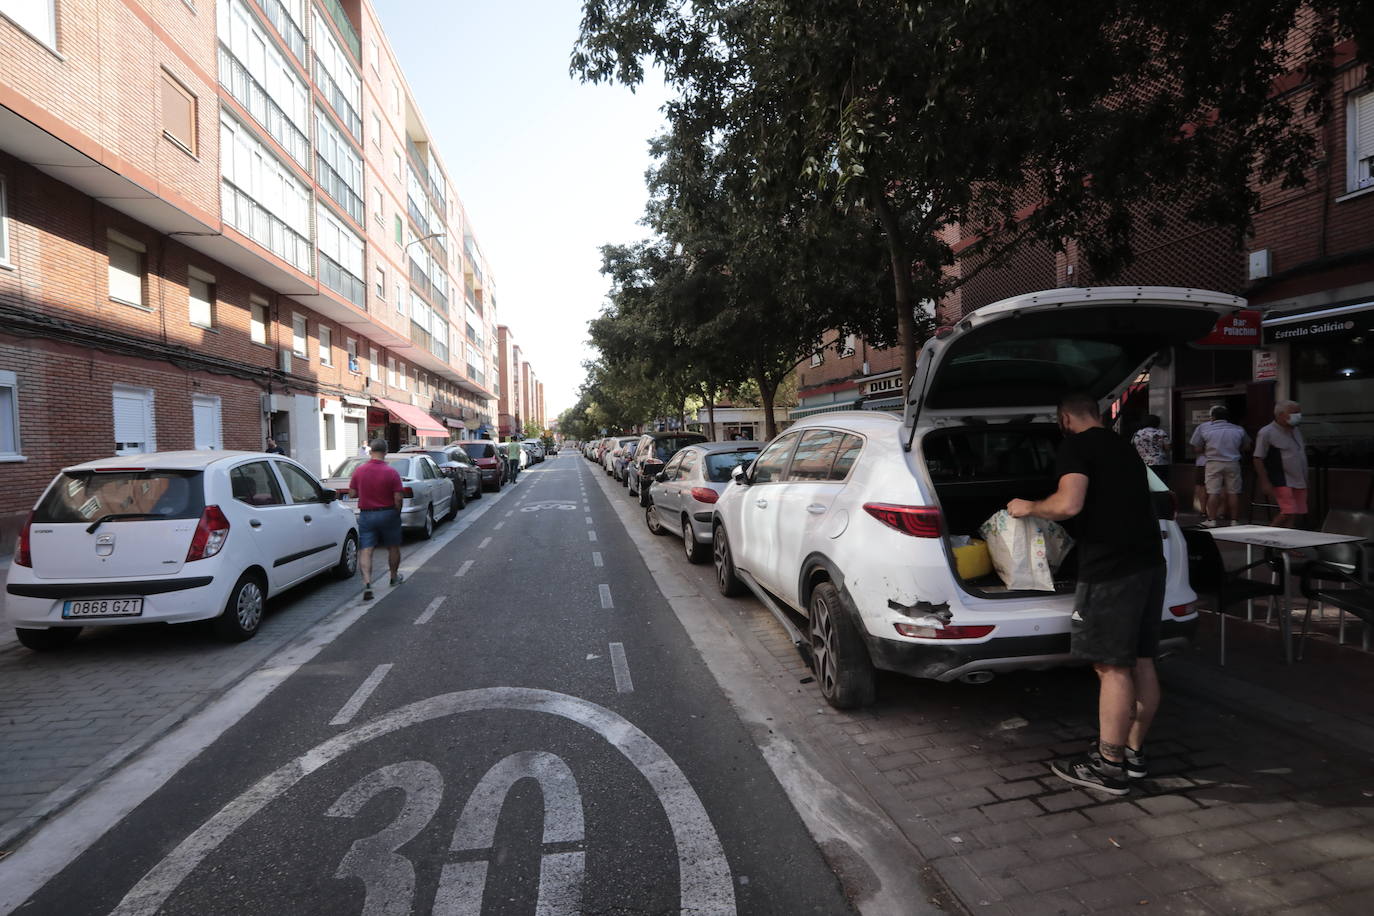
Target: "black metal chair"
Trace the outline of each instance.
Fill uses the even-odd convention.
[[[1210,596],[1217,612],[1220,631],[1219,663],[1225,665],[1225,626],[1227,606],[1265,596],[1272,604],[1273,598],[1285,595],[1285,585],[1281,572],[1272,583],[1244,576],[1249,570],[1261,567],[1268,569],[1274,568],[1266,558],[1235,570],[1227,570],[1215,539],[1207,531],[1198,529],[1182,529],[1188,554],[1190,584],[1202,596]]]
[[[1293,575],[1300,577],[1301,592],[1307,601],[1298,653],[1300,659],[1314,608],[1322,604],[1330,604],[1338,609],[1338,645],[1343,644],[1346,611],[1360,618],[1365,624],[1363,646],[1369,649],[1370,629],[1374,624],[1369,613],[1374,587],[1371,583],[1371,552],[1374,548],[1374,512],[1366,510],[1331,510],[1327,515],[1321,530],[1325,532],[1361,536],[1364,541],[1317,547],[1313,558],[1293,564]]]

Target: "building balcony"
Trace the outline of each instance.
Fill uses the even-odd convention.
[[[361,197],[352,189],[322,155],[316,152],[316,179],[321,188],[353,218],[360,226],[364,221],[363,202]]]
[[[323,252],[319,252],[319,277],[322,284],[343,296],[355,305],[366,311],[366,288],[363,280],[352,274]]]
[[[434,231],[428,219],[420,209],[412,197],[407,196],[407,212],[419,236],[429,235]]]
[[[361,44],[357,30],[349,19],[338,0],[322,0],[322,4],[341,34],[347,47],[351,50],[355,60],[361,61]]]
[[[295,231],[277,216],[227,179],[222,179],[222,192],[221,207],[223,220],[239,231],[306,274],[312,274],[312,246],[309,239]]]
[[[300,26],[294,21],[280,0],[260,0],[260,4],[266,13],[270,22],[285,42],[291,52],[303,66],[308,63],[305,51],[305,38]]]
[[[314,76],[316,84],[323,95],[355,140],[362,142],[362,122],[356,109],[344,94],[336,82],[320,62],[318,55],[312,55],[314,59]]]
[[[302,167],[309,167],[309,141],[307,135],[288,118],[284,111],[265,89],[224,44],[219,46],[219,80],[232,96]]]

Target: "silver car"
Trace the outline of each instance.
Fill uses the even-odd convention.
[[[648,489],[649,500],[645,511],[646,525],[656,535],[672,533],[682,538],[685,555],[690,563],[703,563],[711,555],[713,508],[721,493],[730,484],[735,467],[749,464],[760,453],[763,443],[751,441],[729,441],[688,445],[678,451],[655,477]]]
[[[401,511],[402,527],[417,531],[425,540],[431,537],[438,522],[450,518],[456,512],[457,504],[453,479],[444,476],[427,453],[394,453],[383,459],[400,474],[403,487],[403,501]],[[356,501],[349,499],[347,493],[352,473],[369,458],[357,456],[345,460],[323,484],[340,492],[340,500],[358,512]]]

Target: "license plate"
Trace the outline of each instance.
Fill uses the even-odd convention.
[[[67,600],[64,604],[62,617],[67,618],[79,618],[137,616],[141,615],[143,607],[143,598],[107,598],[99,599]]]

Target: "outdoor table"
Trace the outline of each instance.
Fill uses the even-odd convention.
[[[1285,662],[1292,664],[1291,623],[1292,583],[1290,551],[1300,549],[1308,549],[1337,544],[1364,541],[1362,536],[1258,525],[1241,525],[1208,529],[1202,528],[1217,540],[1245,544],[1247,566],[1252,562],[1251,553],[1256,546],[1280,550],[1284,569],[1284,585],[1283,610],[1280,619],[1281,637],[1284,643]],[[1254,602],[1247,602],[1247,617],[1253,619],[1250,609]]]

